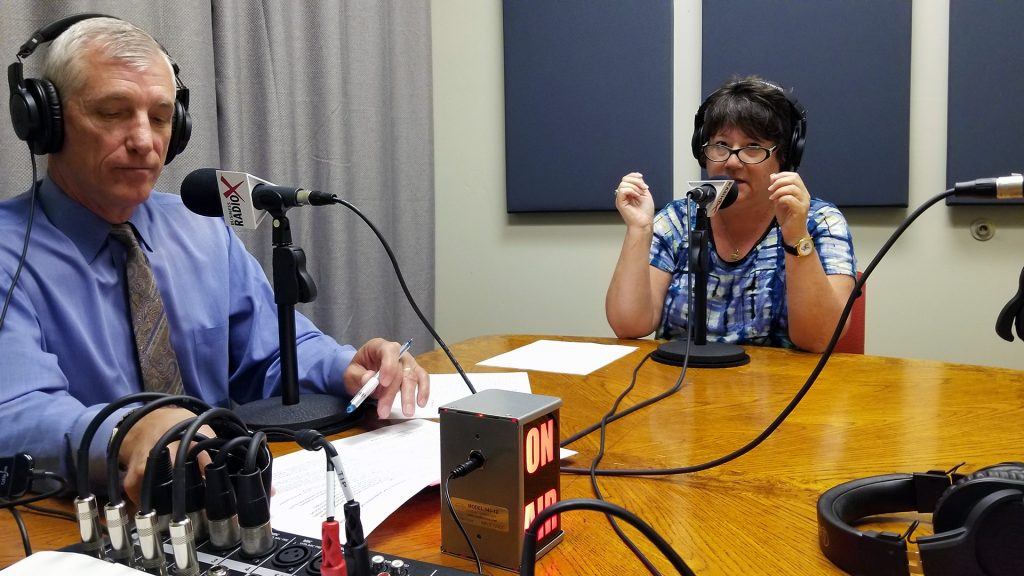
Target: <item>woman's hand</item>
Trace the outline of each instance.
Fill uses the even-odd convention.
[[[615,205],[627,226],[631,228],[644,228],[648,229],[652,226],[654,214],[654,202],[649,190],[648,185],[644,182],[642,174],[637,172],[633,172],[623,177],[616,190]]]
[[[776,219],[786,242],[791,244],[807,236],[807,221],[810,203],[810,195],[799,174],[795,172],[780,172],[769,175],[772,182],[768,189],[771,194],[770,199],[773,204]]]

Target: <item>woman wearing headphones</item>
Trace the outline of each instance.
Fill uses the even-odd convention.
[[[734,179],[738,194],[733,205],[712,215],[707,321],[708,340],[723,342],[793,347],[819,353],[825,349],[856,281],[856,265],[852,242],[845,218],[834,205],[811,197],[798,172],[806,126],[802,108],[779,87],[754,77],[731,80],[709,96],[697,112],[692,152],[712,179]],[[656,330],[658,338],[674,338],[686,335],[689,296],[687,231],[693,228],[697,206],[689,204],[690,224],[685,223],[687,199],[673,201],[655,216],[653,200],[642,174],[636,172],[625,175],[616,190],[616,206],[628,228],[606,298],[606,314],[613,331],[621,338],[641,338]]]

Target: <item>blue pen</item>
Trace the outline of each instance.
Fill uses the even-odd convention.
[[[374,393],[379,384],[379,370],[363,386],[352,399],[349,405],[346,409],[346,413],[353,413],[368,397]],[[400,349],[399,355],[399,359],[410,349],[413,339],[411,338],[404,343]]]

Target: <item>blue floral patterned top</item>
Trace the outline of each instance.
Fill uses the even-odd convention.
[[[795,347],[789,337],[785,280],[785,253],[781,244],[781,230],[774,221],[762,238],[744,258],[733,263],[720,259],[713,246],[710,251],[711,267],[708,280],[708,293],[707,331],[709,340],[731,343]],[[690,224],[684,227],[686,200],[675,200],[660,211],[654,219],[650,264],[672,275],[657,334],[659,338],[673,338],[685,335],[687,322],[687,304],[689,296],[688,263],[688,232],[696,223],[696,206],[691,203],[689,207]],[[845,218],[834,204],[811,198],[807,227],[826,275],[842,274],[856,277],[856,263],[851,235]]]

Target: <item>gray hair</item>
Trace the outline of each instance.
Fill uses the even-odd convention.
[[[108,17],[86,19],[75,24],[57,37],[50,45],[43,68],[43,77],[54,84],[63,100],[76,92],[85,82],[84,55],[94,49],[109,58],[123,62],[139,70],[148,69],[158,57],[166,63],[173,76],[173,67],[170,59],[159,43],[147,33],[129,22]]]

